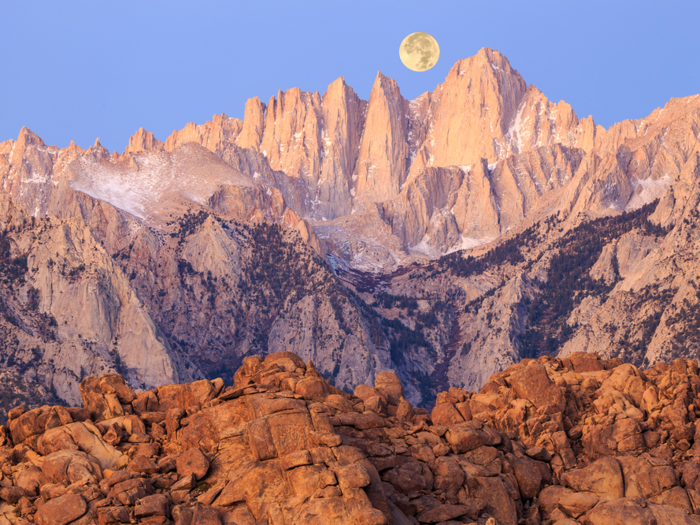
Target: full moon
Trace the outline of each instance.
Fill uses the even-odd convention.
[[[409,35],[402,41],[399,51],[400,59],[406,67],[414,71],[421,72],[429,70],[437,63],[440,53],[440,49],[438,43],[430,34],[422,32],[416,32]]]

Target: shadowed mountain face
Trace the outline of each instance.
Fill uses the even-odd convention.
[[[640,367],[676,357],[697,358],[700,342],[698,252],[700,157],[700,96],[672,100],[644,119],[625,121],[605,130],[588,117],[580,120],[565,102],[553,103],[523,79],[500,52],[484,48],[475,56],[456,63],[441,86],[410,101],[404,99],[396,82],[378,73],[368,102],[361,100],[340,77],[322,95],[290,89],[265,102],[250,98],[242,121],[221,115],[202,125],[189,124],[162,142],[141,128],[123,154],[110,153],[98,143],[88,149],[48,146],[27,128],[0,147],[0,366],[17,385],[37,385],[34,405],[52,396],[71,404],[79,401],[78,385],[84,376],[119,371],[136,389],[231,374],[247,355],[289,350],[315,362],[318,372],[340,389],[350,389],[392,369],[402,379],[407,399],[418,405],[430,405],[438,390],[453,386],[478,389],[489,376],[524,358],[594,350],[607,358],[620,356]],[[12,388],[2,394],[16,396],[24,387]]]

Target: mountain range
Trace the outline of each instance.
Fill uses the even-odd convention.
[[[162,142],[142,128],[131,137],[124,153],[109,153],[98,141],[90,148],[48,146],[28,129],[0,145],[0,361],[3,407],[19,400],[32,407],[52,400],[78,405],[81,379],[118,371],[136,390],[233,374],[246,356],[286,350],[313,360],[319,373],[341,390],[372,383],[379,372],[396,371],[409,401],[429,407],[438,391],[451,386],[477,390],[492,375],[525,358],[595,351],[608,360],[618,356],[642,368],[673,357],[696,358],[700,347],[700,277],[697,270],[700,192],[700,95],[672,100],[643,119],[623,121],[605,130],[589,117],[580,119],[566,102],[554,103],[525,81],[500,52],[484,48],[477,55],[457,62],[437,88],[408,102],[394,81],[378,73],[368,101],[361,100],[340,77],[321,95],[289,88],[264,103],[256,97],[247,101],[243,121],[218,114],[204,125],[189,124]]]

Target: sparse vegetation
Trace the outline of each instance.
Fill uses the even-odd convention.
[[[607,284],[602,280],[596,280],[590,277],[590,270],[599,258],[604,246],[610,242],[635,229],[646,235],[661,236],[668,232],[664,229],[646,220],[656,207],[656,201],[635,211],[612,217],[606,217],[583,223],[559,239],[554,247],[556,253],[550,261],[546,282],[535,281],[540,294],[534,299],[526,303],[529,328],[520,339],[522,346],[521,354],[525,357],[535,357],[545,354],[552,354],[569,339],[574,329],[565,322],[584,297],[591,296],[607,297],[616,282]],[[612,261],[614,275],[619,279],[619,269],[616,257]],[[648,325],[657,328],[651,321]]]
[[[530,245],[537,239],[537,225],[529,228],[523,232],[500,244],[482,256],[475,257],[471,256],[463,257],[463,251],[455,252],[444,256],[439,259],[437,264],[440,269],[450,271],[454,276],[465,278],[474,275],[482,274],[491,267],[507,264],[515,265],[525,261],[521,249],[526,246]]]

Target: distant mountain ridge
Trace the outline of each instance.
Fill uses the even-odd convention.
[[[697,323],[690,310],[697,302],[696,235],[700,145],[700,96],[674,99],[644,119],[624,121],[606,130],[589,118],[579,119],[566,102],[555,104],[523,80],[500,52],[486,48],[455,64],[443,84],[411,101],[404,100],[396,82],[378,73],[368,102],[360,99],[341,77],[322,95],[291,89],[264,102],[249,99],[243,121],[218,115],[204,125],[189,124],[162,141],[140,128],[123,154],[109,153],[97,140],[91,148],[49,146],[25,127],[16,139],[0,143],[0,227],[3,243],[0,330],[3,342],[1,362],[8,372],[43,385],[65,402],[78,402],[77,385],[84,376],[120,371],[137,389],[219,375],[238,366],[245,355],[289,349],[316,363],[319,371],[339,388],[351,388],[385,370],[396,370],[412,403],[423,404],[448,385],[477,389],[489,376],[527,356],[595,350],[607,358],[621,355],[638,366],[698,354]],[[565,279],[572,298],[561,308],[551,279]],[[571,239],[592,229],[597,237],[588,247]],[[463,271],[461,249],[480,262]],[[619,224],[604,218],[635,211]]]

